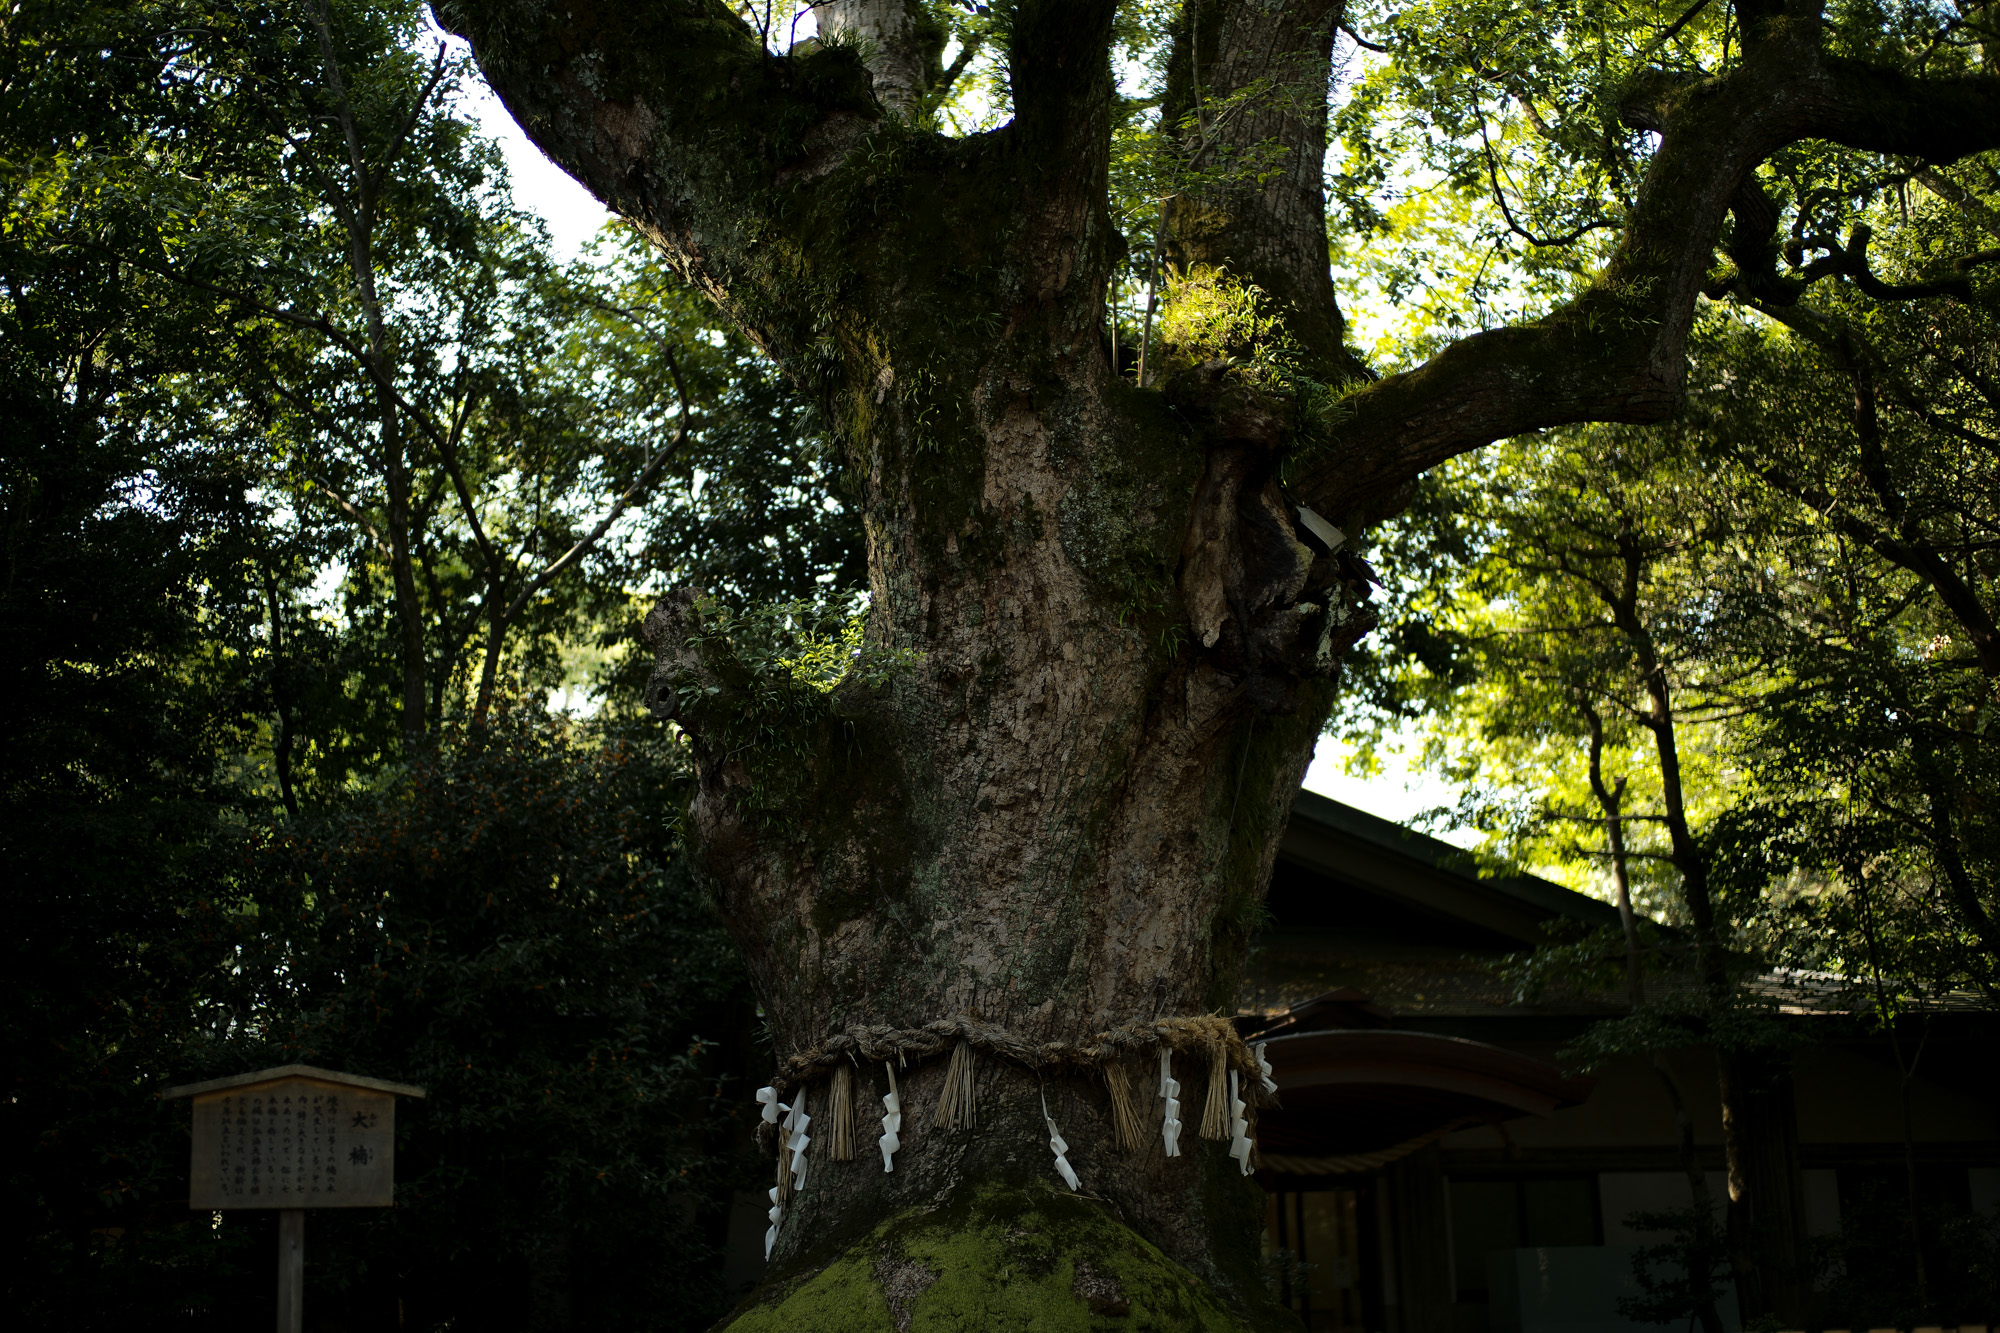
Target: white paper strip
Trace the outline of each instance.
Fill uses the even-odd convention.
[[[1163,1048],[1160,1053],[1160,1095],[1165,1099],[1162,1132],[1165,1157],[1179,1156],[1178,1140],[1182,1129],[1180,1116],[1181,1104],[1178,1098],[1180,1083],[1171,1074],[1171,1050]]]
[[[1228,1083],[1231,1142],[1230,1155],[1238,1161],[1243,1175],[1251,1174],[1251,1157],[1252,1147],[1245,1115],[1246,1106],[1240,1094],[1238,1071],[1228,1070]]]
[[[1272,1077],[1272,1067],[1265,1055],[1266,1043],[1259,1042],[1250,1047],[1259,1066],[1262,1089],[1266,1094],[1275,1094],[1278,1088]]]
[[[787,1150],[791,1153],[790,1168],[792,1179],[792,1192],[797,1193],[803,1190],[807,1172],[807,1149],[811,1141],[806,1131],[813,1120],[806,1110],[808,1093],[802,1088],[795,1103],[787,1109],[788,1113],[784,1126]]]
[[[883,1160],[885,1173],[893,1173],[893,1155],[900,1147],[899,1133],[902,1120],[899,1095],[893,1067],[885,1064],[890,1090],[883,1098],[885,1113],[881,1120],[884,1132],[878,1141]]]
[[[1049,1146],[1055,1157],[1055,1168],[1072,1192],[1078,1192],[1079,1180],[1073,1168],[1066,1158],[1067,1146],[1048,1111],[1044,1091],[1041,1101],[1044,1118],[1050,1134]]]
[[[757,1090],[755,1100],[762,1105],[762,1123],[774,1124],[778,1121],[781,1109],[775,1088],[771,1086],[766,1086]]]
[[[1339,550],[1345,539],[1345,534],[1314,511],[1303,505],[1299,505],[1298,510],[1302,525],[1331,552]]]
[[[767,1214],[770,1224],[766,1236],[766,1259],[769,1260],[774,1248],[778,1235],[783,1213],[782,1205],[778,1202],[778,1190],[774,1185],[769,1191],[770,1207]]]

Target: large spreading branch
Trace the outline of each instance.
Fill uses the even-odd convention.
[[[2000,144],[2000,76],[1929,77],[1823,53],[1817,8],[1809,0],[1751,13],[1758,35],[1735,70],[1707,79],[1653,73],[1634,80],[1622,109],[1628,125],[1660,136],[1645,179],[1612,260],[1585,293],[1537,323],[1477,333],[1453,343],[1424,365],[1353,393],[1331,446],[1312,462],[1298,489],[1310,502],[1337,512],[1386,494],[1433,465],[1497,439],[1537,429],[1594,420],[1644,423],[1662,419],[1678,405],[1684,388],[1686,335],[1725,218],[1759,165],[1784,145],[1810,140],[1944,164]]]

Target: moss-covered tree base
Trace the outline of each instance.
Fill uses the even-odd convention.
[[[1206,1282],[1169,1258],[1096,1201],[1048,1187],[989,1184],[969,1188],[948,1206],[900,1213],[811,1273],[768,1283],[722,1324],[733,1333],[825,1333],[871,1330],[895,1333],[953,1330],[1033,1330],[1037,1333],[1093,1329],[1148,1330],[1153,1332],[1296,1329],[1296,1322],[1280,1309],[1234,1310]]]

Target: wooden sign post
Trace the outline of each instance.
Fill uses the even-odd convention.
[[[193,1099],[193,1131],[189,1206],[195,1210],[274,1209],[279,1211],[278,1333],[302,1333],[304,1210],[309,1208],[390,1206],[393,1202],[394,1109],[396,1096],[425,1097],[423,1088],[301,1065],[286,1066],[166,1089],[161,1097]]]

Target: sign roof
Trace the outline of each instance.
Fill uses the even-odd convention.
[[[167,1088],[159,1094],[164,1099],[184,1098],[212,1092],[255,1086],[290,1078],[302,1078],[422,1099],[426,1094],[422,1087],[299,1064],[291,1064],[248,1073]]]

